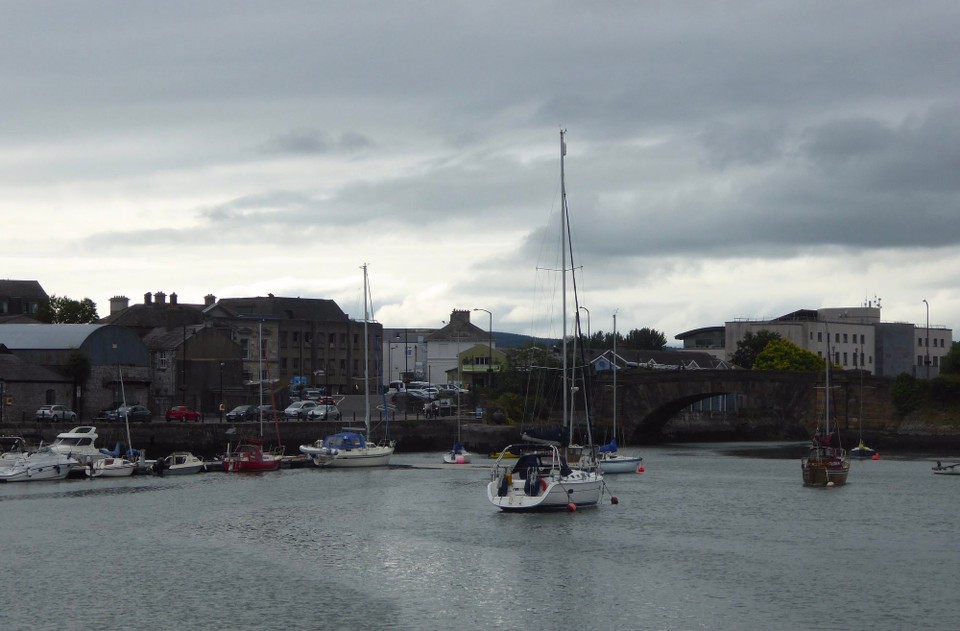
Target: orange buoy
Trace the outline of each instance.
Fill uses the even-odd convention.
[[[645,472],[645,467],[642,465],[638,465],[637,470],[638,473],[642,473]]]
[[[567,504],[567,507],[569,512],[576,512],[577,508],[575,504],[571,502]]]
[[[872,457],[871,459],[876,461],[880,459],[879,453],[877,452],[875,452]]]
[[[619,503],[618,497],[616,496],[611,496],[611,504],[616,505]]]

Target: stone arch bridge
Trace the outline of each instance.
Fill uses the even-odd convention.
[[[679,370],[675,371],[626,371],[618,374],[616,399],[618,434],[622,434],[628,444],[655,442],[682,436],[687,439],[800,439],[810,437],[824,414],[824,377],[823,373],[743,370]],[[831,375],[830,401],[832,424],[842,431],[858,431],[858,419],[862,419],[864,430],[888,429],[888,424],[895,416],[890,394],[891,380],[877,378],[854,371],[833,371]],[[591,403],[591,420],[602,441],[611,429],[614,396],[612,376],[601,374],[595,378]],[[734,395],[725,399],[735,403],[724,411],[690,412],[690,405],[721,395]]]

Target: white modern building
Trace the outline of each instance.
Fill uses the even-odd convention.
[[[729,360],[736,351],[738,342],[749,332],[770,331],[823,358],[829,352],[832,363],[847,369],[863,369],[875,375],[892,377],[905,372],[921,379],[938,377],[942,358],[949,352],[952,342],[952,330],[940,325],[931,326],[906,323],[885,323],[881,321],[881,307],[872,305],[857,307],[824,308],[816,310],[800,310],[769,320],[737,320],[726,322],[724,329],[724,346]]]

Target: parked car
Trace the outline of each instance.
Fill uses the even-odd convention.
[[[103,415],[106,420],[116,422],[123,421],[125,417],[130,421],[139,421],[146,422],[150,420],[152,415],[147,407],[140,405],[129,405],[125,406],[121,406],[114,410],[106,411]]]
[[[309,412],[318,405],[316,401],[306,400],[302,400],[293,403],[284,410],[284,418],[304,420]]]
[[[259,415],[262,410],[263,420],[273,420],[276,413],[282,415],[282,411],[275,410],[272,406],[273,405],[265,404],[258,407],[254,417],[259,419]]]
[[[199,422],[200,418],[200,413],[185,405],[176,405],[167,410],[165,417],[168,422],[178,420],[182,422],[190,421]]]
[[[63,421],[69,421],[74,422],[78,419],[76,413],[62,405],[43,405],[38,408],[35,414],[36,421],[44,421],[48,420],[52,422]]]
[[[324,421],[328,420],[337,421],[341,420],[341,413],[336,405],[326,404],[319,404],[307,413],[307,419],[313,421],[321,420]]]
[[[236,407],[226,414],[225,416],[227,420],[235,422],[241,422],[255,420],[259,418],[258,411],[258,407],[254,405],[241,405]]]
[[[304,388],[301,395],[301,399],[305,399],[309,400],[318,401],[323,394],[322,390],[319,388]]]

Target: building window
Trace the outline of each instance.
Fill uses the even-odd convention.
[[[817,332],[817,340],[818,342],[822,342],[823,340],[822,336],[822,332]]]
[[[157,363],[156,367],[160,370],[165,370],[168,366],[168,360],[166,351],[159,351],[157,354]]]
[[[835,333],[835,343],[839,343],[840,341],[840,335],[839,333]]]
[[[933,356],[933,360],[932,358],[934,368],[935,367],[938,367],[938,361],[939,357],[937,356]]]
[[[860,343],[861,345],[865,343],[865,338],[864,334],[860,334]]]
[[[843,341],[844,343],[848,343],[848,335],[849,334],[845,333],[843,335]]]
[[[848,364],[848,354],[849,353],[845,352],[843,354],[843,366],[847,366]]]
[[[853,366],[856,367],[858,366],[858,355],[857,353],[853,353],[852,357],[853,361]]]
[[[923,338],[918,338],[918,347],[922,347],[923,345]]]
[[[923,357],[922,355],[918,355],[917,358],[917,366],[922,366],[923,364]]]
[[[241,351],[241,355],[244,360],[247,360],[251,358],[250,356],[249,341],[250,341],[247,337],[240,340]]]

